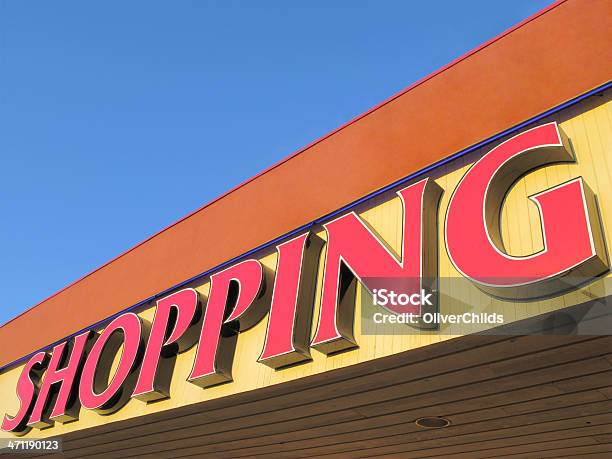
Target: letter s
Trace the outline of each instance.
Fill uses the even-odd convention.
[[[3,431],[10,431],[19,436],[24,435],[31,429],[27,424],[31,413],[37,398],[38,386],[42,375],[50,357],[44,352],[38,352],[25,365],[19,377],[16,390],[20,403],[20,407],[18,412],[14,417],[6,414],[3,419],[1,427]]]
[[[376,296],[377,300],[375,304],[382,306],[386,306],[388,303],[389,299],[385,296],[387,292],[387,289],[378,289],[378,290],[375,296]]]

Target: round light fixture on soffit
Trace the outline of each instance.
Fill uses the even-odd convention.
[[[442,428],[447,427],[452,423],[447,418],[436,416],[426,417],[419,418],[415,420],[415,424],[419,427],[424,428]]]

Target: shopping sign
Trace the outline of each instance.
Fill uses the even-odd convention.
[[[575,161],[568,143],[556,123],[548,123],[522,133],[493,148],[468,170],[453,192],[443,218],[438,215],[441,189],[433,180],[425,178],[396,191],[403,208],[401,253],[395,255],[355,212],[349,212],[322,225],[326,235],[325,241],[309,231],[278,244],[276,271],[271,273],[256,259],[247,259],[211,275],[208,296],[188,287],[158,300],[151,324],[132,312],[123,313],[110,321],[102,331],[88,330],[29,358],[17,382],[18,413],[4,415],[1,429],[23,435],[31,427],[40,428],[77,419],[81,408],[105,414],[119,410],[131,397],[148,402],[168,397],[173,365],[176,355],[198,345],[188,381],[204,388],[231,380],[233,351],[238,335],[268,316],[259,362],[276,369],[310,360],[310,348],[329,354],[356,346],[353,330],[357,279],[369,291],[381,288],[380,279],[397,280],[407,292],[421,293],[426,282],[437,277],[437,220],[444,221],[444,246],[454,267],[481,290],[497,298],[525,301],[559,294],[608,271],[602,230],[594,195],[580,176],[529,197],[539,208],[544,249],[528,256],[513,256],[505,252],[500,232],[500,212],[503,201],[513,183],[532,169],[559,162]],[[320,253],[324,251],[319,310],[314,337],[310,338]],[[425,309],[438,310],[427,297],[427,305],[414,301],[398,310],[419,316]],[[120,350],[120,362],[113,364]]]

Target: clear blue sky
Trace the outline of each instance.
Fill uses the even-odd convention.
[[[0,324],[213,198],[549,4],[551,0],[379,1],[350,0],[346,1],[68,1],[32,2],[0,1],[0,157],[3,165],[0,186],[0,287]]]

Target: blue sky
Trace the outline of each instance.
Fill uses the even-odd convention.
[[[49,2],[0,1],[0,158],[3,164],[0,185],[0,287],[0,324],[237,184],[548,5],[551,0],[512,0],[420,1],[412,0],[286,1],[57,1]]]

